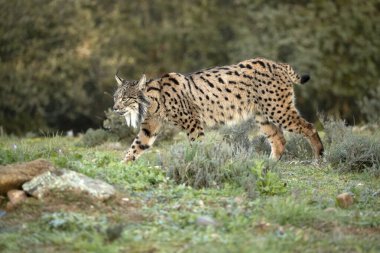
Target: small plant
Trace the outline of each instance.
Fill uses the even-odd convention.
[[[271,171],[270,170],[268,166],[270,164],[266,163],[262,162],[263,163],[257,163],[252,169],[253,174],[256,176],[256,187],[259,192],[263,194],[272,195],[276,195],[284,193],[287,191],[286,186],[286,185],[280,178],[277,174]]]

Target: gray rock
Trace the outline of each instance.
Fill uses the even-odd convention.
[[[23,190],[29,194],[37,198],[43,198],[44,195],[51,190],[55,189],[63,191],[66,190],[72,190],[85,192],[89,194],[93,197],[102,200],[107,199],[114,195],[116,192],[115,188],[111,185],[100,180],[90,178],[84,175],[70,170],[64,169],[60,169],[51,172],[49,171],[42,174],[34,178],[30,181],[22,185]]]
[[[216,226],[219,224],[214,220],[215,219],[209,216],[199,216],[198,218],[197,216],[196,223],[197,225],[206,226]]]

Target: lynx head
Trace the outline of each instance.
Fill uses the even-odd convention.
[[[138,124],[144,119],[149,103],[147,99],[144,94],[146,83],[146,77],[144,74],[139,81],[129,81],[125,80],[118,76],[118,72],[114,75],[118,85],[117,89],[114,94],[114,105],[113,107],[114,111],[121,115],[125,116],[126,121],[128,126],[137,127]]]

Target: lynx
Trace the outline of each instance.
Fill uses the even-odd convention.
[[[125,161],[132,161],[138,158],[144,151],[152,146],[159,132],[161,126],[166,122],[172,123],[187,132],[188,138],[192,141],[204,135],[204,127],[237,122],[253,115],[260,126],[260,130],[267,138],[271,146],[271,158],[280,159],[284,151],[286,142],[282,130],[298,133],[306,137],[312,147],[315,158],[319,158],[323,153],[323,146],[317,131],[312,124],[302,118],[295,107],[293,85],[306,83],[309,79],[308,75],[298,75],[290,65],[276,62],[262,58],[255,58],[233,65],[211,68],[185,75],[178,73],[169,73],[157,79],[147,80],[144,74],[139,81],[127,81],[115,74],[118,87],[114,95],[114,111],[125,116],[128,125],[136,127],[141,123],[138,135],[134,140],[125,157]]]

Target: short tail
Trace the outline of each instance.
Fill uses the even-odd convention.
[[[289,65],[287,65],[287,69],[288,75],[293,83],[298,84],[303,84],[309,81],[310,79],[310,75],[306,74],[300,75],[295,72],[293,68]]]
[[[302,75],[301,74],[300,83],[301,84],[303,84],[309,81],[310,79],[310,75],[306,74]]]

